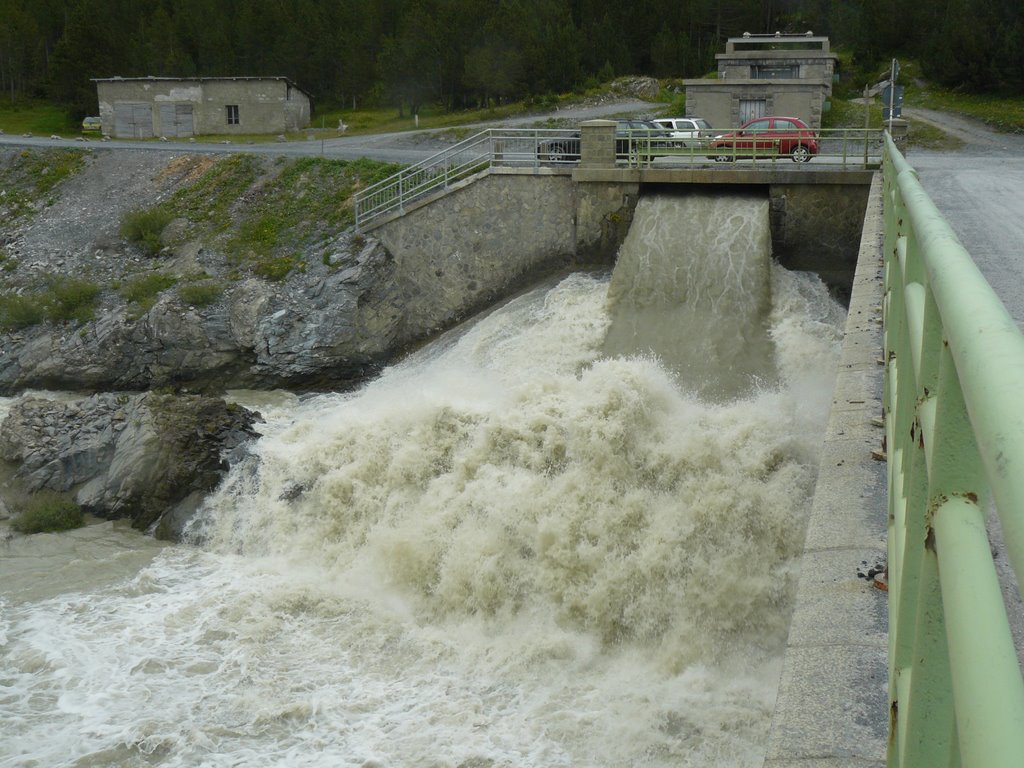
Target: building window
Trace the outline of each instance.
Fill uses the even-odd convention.
[[[754,79],[799,79],[799,65],[751,65],[751,77]]]
[[[226,105],[227,121],[227,125],[237,125],[240,123],[239,112],[239,105]]]

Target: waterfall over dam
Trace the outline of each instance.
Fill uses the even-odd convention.
[[[70,534],[14,540],[0,571],[0,766],[516,766],[760,766],[771,715],[819,441],[828,413],[844,314],[816,275],[786,271],[770,261],[763,199],[704,197],[644,197],[614,274],[576,273],[527,292],[422,348],[356,392],[310,396],[237,394],[266,417],[250,461],[237,467],[192,522],[188,544],[163,546],[114,523],[100,523]]]
[[[620,252],[608,291],[612,322],[603,348],[608,355],[650,351],[684,383],[707,397],[722,399],[751,389],[757,382],[774,379],[773,349],[766,323],[771,306],[770,279],[771,246],[768,219],[768,199],[762,195],[661,194],[640,198],[632,225]]]

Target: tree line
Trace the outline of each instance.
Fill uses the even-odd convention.
[[[630,73],[662,77],[698,77],[712,70],[726,37],[749,33],[815,31],[852,50],[856,63],[867,68],[898,54],[919,58],[926,74],[946,85],[977,91],[1024,92],[1024,4],[1019,0],[777,0],[633,0],[624,4],[597,0],[0,0],[0,92],[14,101],[25,97],[45,98],[67,105],[80,115],[95,110],[94,77],[287,75],[320,104],[377,103],[414,111],[424,103],[439,103],[449,109],[574,90]]]

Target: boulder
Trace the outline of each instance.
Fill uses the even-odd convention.
[[[105,518],[129,518],[137,529],[154,531],[159,538],[177,539],[190,514],[195,511],[205,494],[214,489],[231,465],[247,455],[247,447],[256,433],[251,426],[259,417],[218,397],[148,393],[140,394],[106,393],[72,401],[58,401],[27,395],[15,402],[0,427],[0,459],[17,464],[15,477],[25,492],[47,489],[71,493],[86,512]]]

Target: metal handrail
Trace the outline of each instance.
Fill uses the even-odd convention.
[[[356,228],[361,230],[373,219],[395,211],[402,212],[409,203],[432,193],[449,189],[455,184],[487,170],[495,165],[538,168],[542,165],[575,164],[579,157],[579,133],[570,129],[487,129],[398,172],[392,176],[358,191],[354,197]]]
[[[887,135],[883,169],[886,221],[884,326],[886,367],[884,399],[889,487],[889,524],[890,676],[891,724],[888,763],[895,767],[955,765],[1014,768],[1024,764],[1024,686],[985,526],[986,501],[991,493],[1018,583],[1024,571],[1024,337],[923,189],[915,173]]]
[[[754,164],[765,163],[773,165],[780,159],[790,160],[791,155],[783,150],[801,142],[791,139],[792,131],[773,129],[743,136],[736,135],[736,131],[711,129],[707,138],[680,140],[673,147],[673,140],[652,132],[634,131],[628,150],[618,147],[617,160],[648,167],[657,158],[689,158],[699,161],[721,158],[728,161],[747,160]],[[817,154],[814,158],[817,163],[869,169],[880,167],[883,147],[883,128],[836,128],[808,130],[804,138],[817,144]],[[712,147],[717,139],[720,146]]]
[[[581,158],[581,135],[578,129],[521,129],[503,128],[485,130],[356,193],[354,197],[356,228],[361,231],[373,220],[394,212],[402,213],[408,204],[427,195],[450,190],[457,183],[486,172],[496,166],[538,169],[542,167],[574,167]],[[738,147],[709,154],[709,146],[715,135],[730,132],[711,130],[707,138],[698,140],[679,140],[666,136],[664,132],[633,129],[628,133],[615,135],[616,165],[637,168],[649,167],[658,159],[667,164],[706,164],[717,154],[769,165],[787,156],[780,153],[781,140],[771,139],[772,147],[759,147],[751,151]],[[826,129],[814,131],[819,147],[818,163],[860,168],[878,167],[881,161],[882,129]]]

